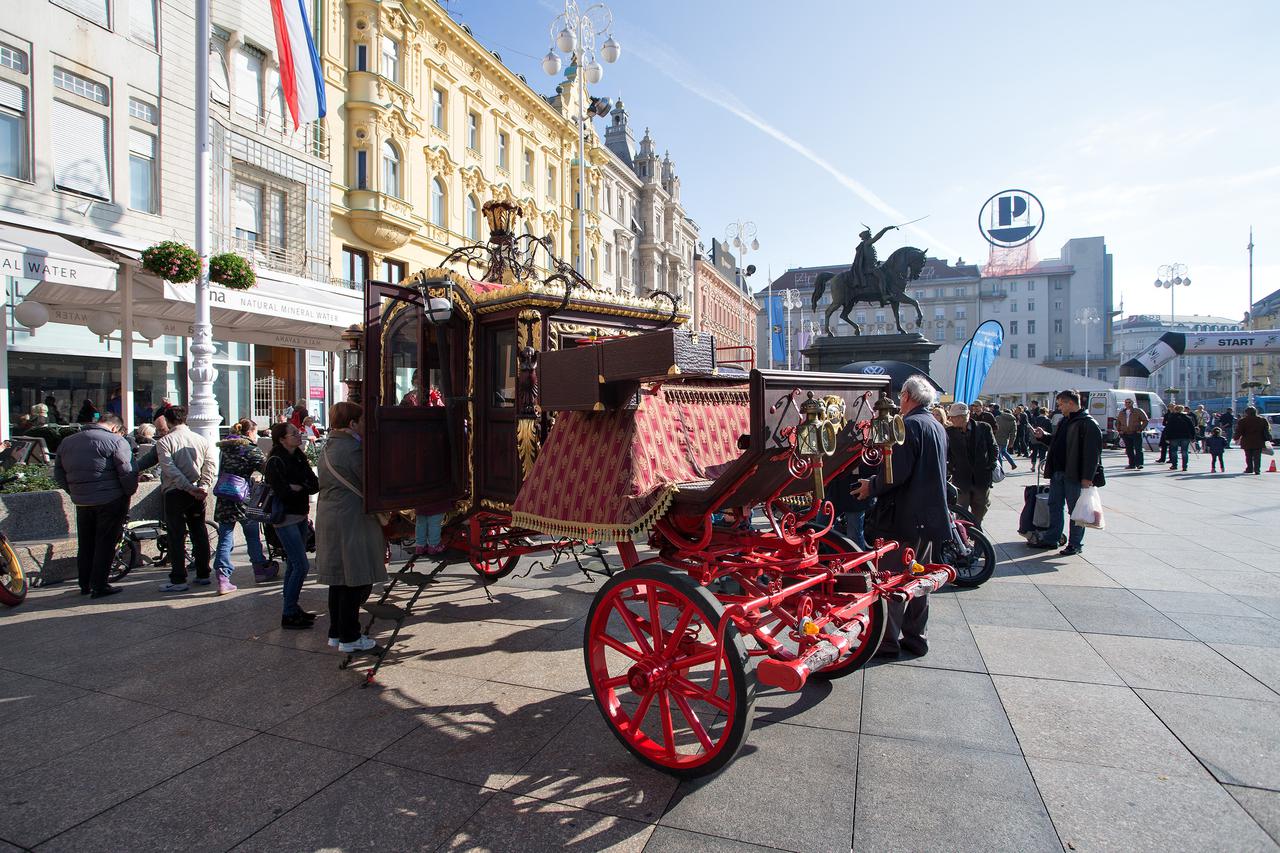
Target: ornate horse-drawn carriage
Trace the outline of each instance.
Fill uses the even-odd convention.
[[[678,329],[675,303],[597,293],[552,256],[549,276],[534,284],[529,276],[536,239],[519,250],[509,228],[496,230],[482,282],[446,269],[424,271],[400,286],[371,282],[367,289],[364,371],[368,510],[448,508],[444,534],[453,551],[489,580],[509,573],[521,555],[574,542],[616,543],[624,569],[604,582],[590,608],[583,637],[586,675],[601,712],[620,741],[641,760],[678,776],[711,773],[732,759],[748,735],[757,683],[796,691],[812,678],[835,678],[854,671],[871,659],[885,630],[888,603],[932,591],[955,577],[950,566],[917,564],[910,550],[883,540],[864,553],[835,531],[823,490],[833,477],[858,460],[878,463],[901,437],[881,376],[753,371],[707,336]]]

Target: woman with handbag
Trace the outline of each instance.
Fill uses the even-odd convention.
[[[232,582],[233,568],[230,555],[234,545],[235,528],[238,523],[243,530],[256,581],[262,583],[276,578],[279,564],[266,558],[262,546],[259,522],[246,517],[244,504],[249,494],[251,476],[262,470],[266,458],[257,445],[258,431],[255,421],[245,418],[233,425],[231,436],[217,444],[220,451],[219,476],[213,490],[216,499],[214,519],[218,526],[218,539],[213,566],[219,577],[218,594],[223,595],[236,591],[237,587]]]
[[[339,402],[330,409],[328,438],[319,460],[319,493],[317,509],[316,580],[330,586],[329,599],[330,628],[328,642],[344,653],[379,653],[376,642],[362,634],[359,617],[360,609],[371,594],[372,584],[387,580],[384,558],[385,545],[381,526],[376,517],[364,512],[363,486],[362,407],[352,402]]]
[[[281,626],[287,629],[310,629],[316,616],[302,609],[299,604],[299,595],[309,568],[306,547],[306,537],[309,531],[310,495],[318,493],[319,486],[316,476],[301,448],[304,439],[298,427],[291,423],[271,425],[272,448],[265,465],[265,478],[273,493],[273,501],[280,505],[272,513],[280,518],[272,523],[286,553],[286,569],[283,584],[283,608]]]

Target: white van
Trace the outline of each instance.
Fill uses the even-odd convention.
[[[1116,425],[1116,420],[1119,410],[1123,409],[1125,399],[1133,399],[1136,406],[1147,414],[1152,426],[1161,425],[1165,410],[1165,403],[1155,392],[1121,389],[1086,392],[1085,410],[1097,421],[1103,432],[1105,442],[1119,445],[1120,441]]]

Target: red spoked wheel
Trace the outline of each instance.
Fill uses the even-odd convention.
[[[662,566],[642,566],[619,574],[607,581],[593,601],[584,633],[584,661],[597,704],[618,740],[643,762],[673,775],[688,778],[715,772],[732,760],[749,734],[755,697],[755,678],[747,673],[749,657],[740,634],[730,623],[722,640],[716,634],[723,610],[713,595],[684,574]]]
[[[501,557],[487,560],[472,558],[470,562],[472,568],[488,582],[496,581],[506,576],[515,569],[519,559],[516,555],[508,557]]]

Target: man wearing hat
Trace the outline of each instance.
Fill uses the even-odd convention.
[[[993,472],[997,462],[998,447],[990,427],[985,422],[971,420],[969,408],[963,401],[951,404],[948,413],[951,425],[947,429],[947,465],[949,478],[958,491],[957,504],[972,513],[980,525],[989,507],[989,497],[993,482]]]
[[[881,307],[887,304],[888,298],[884,276],[880,268],[874,244],[889,230],[896,230],[898,226],[886,226],[873,236],[870,229],[866,228],[859,234],[860,240],[855,253],[855,258],[850,271],[856,285],[861,289],[866,289],[873,283],[879,295]]]

